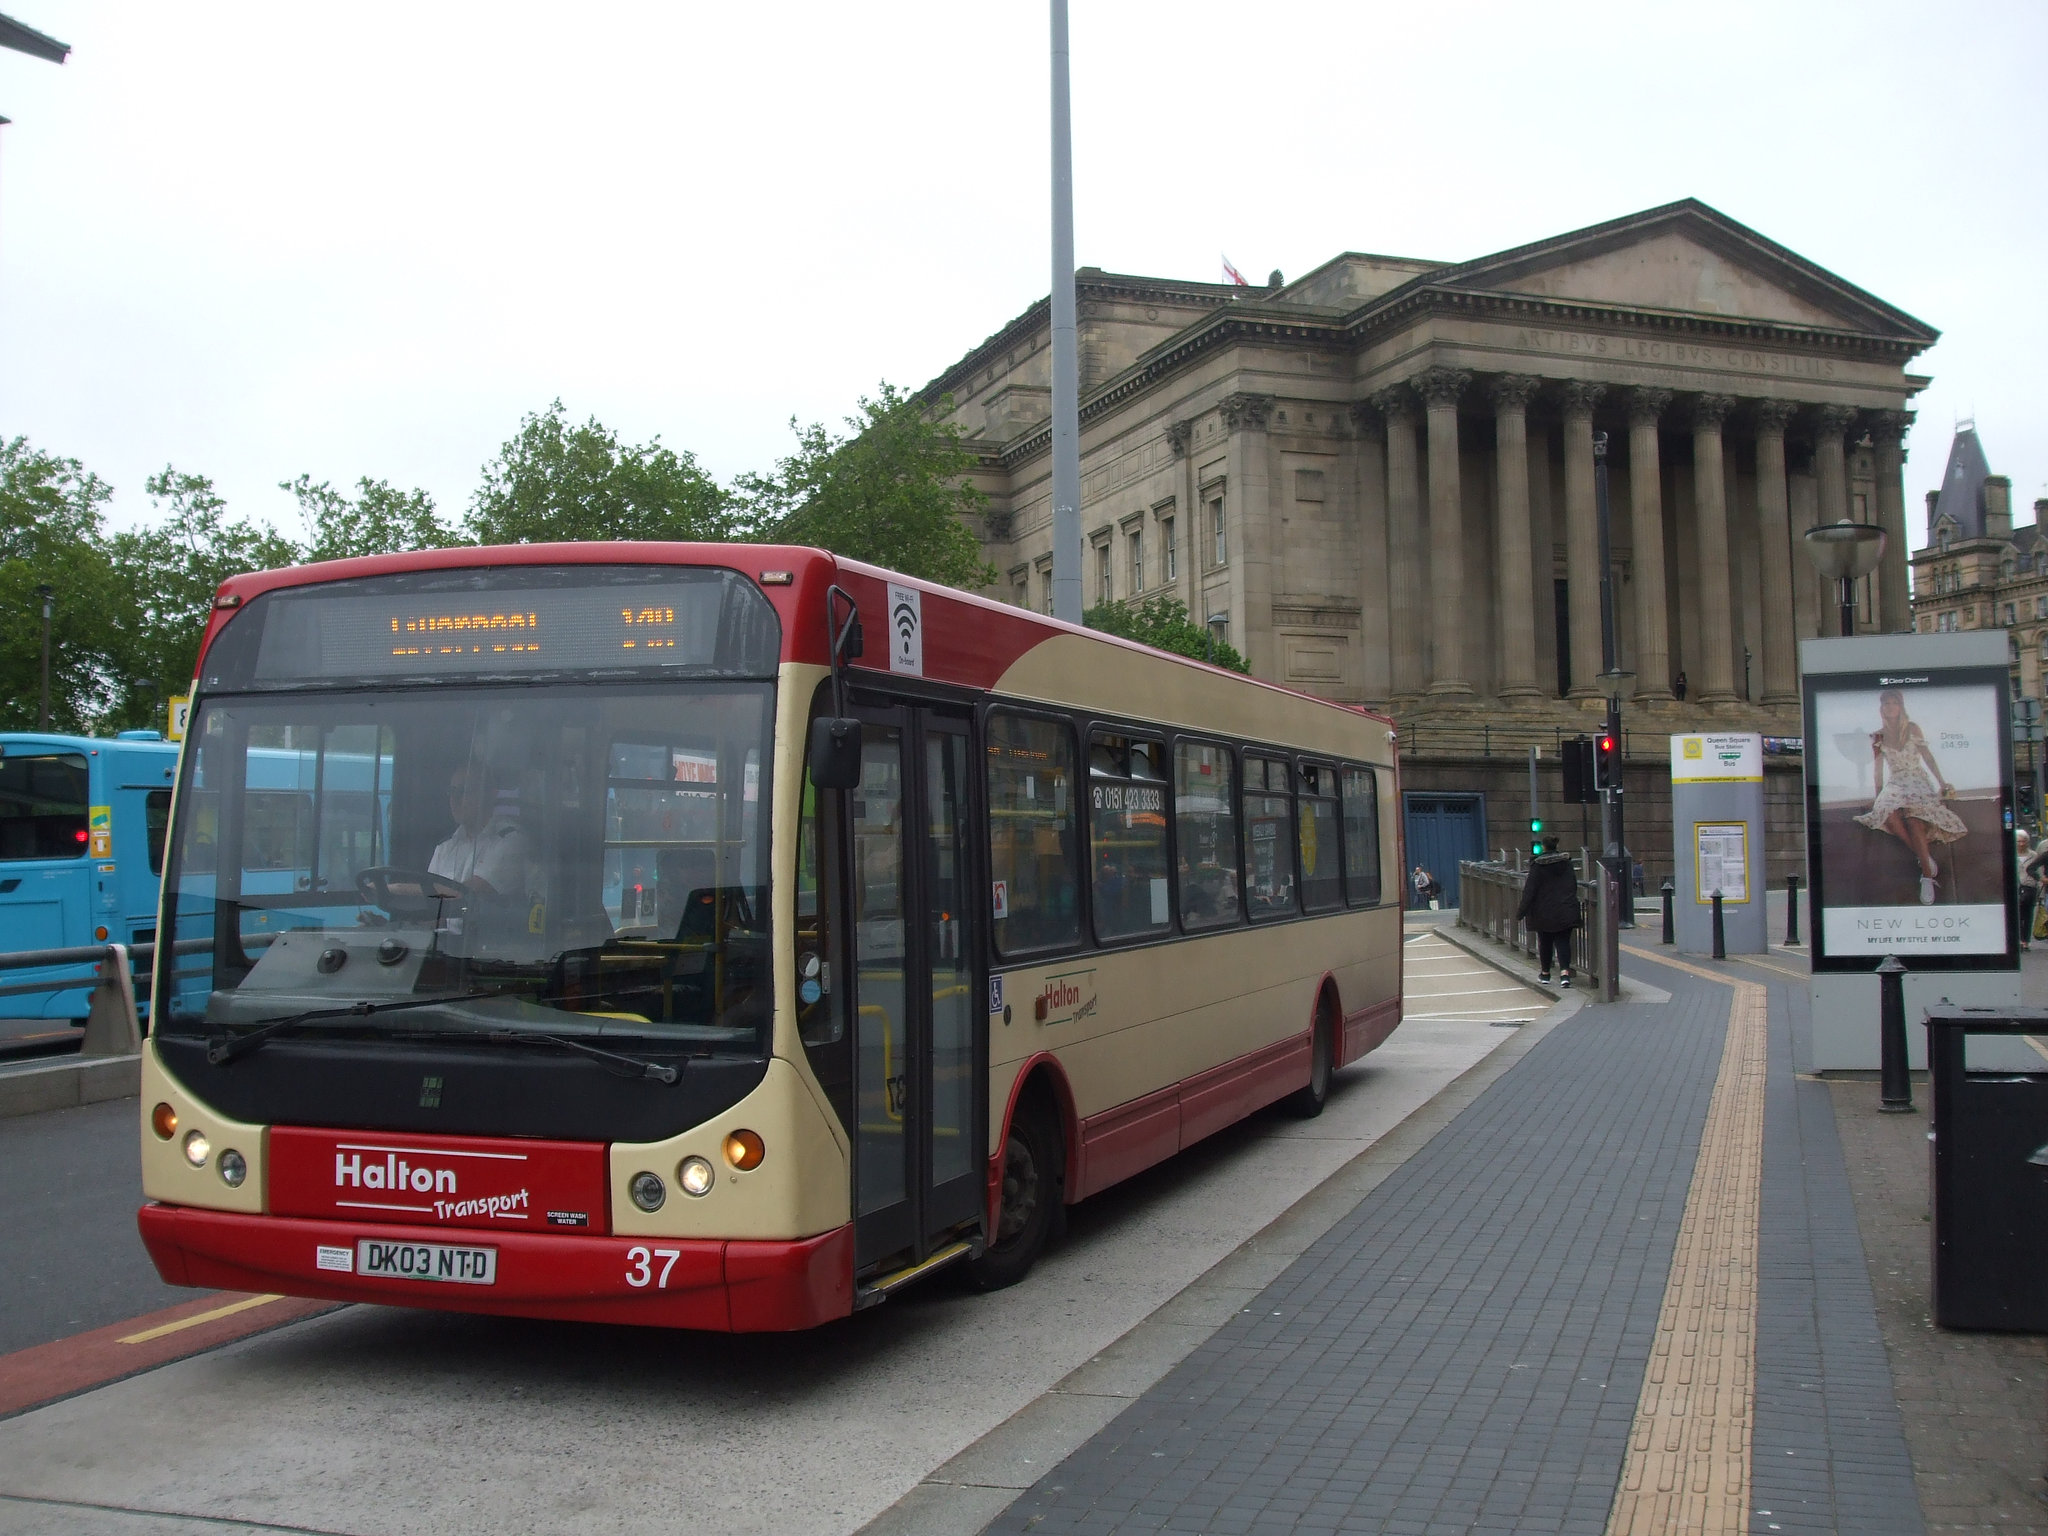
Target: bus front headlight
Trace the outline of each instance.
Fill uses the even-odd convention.
[[[194,1168],[203,1167],[211,1153],[210,1141],[203,1131],[195,1128],[187,1133],[183,1143],[184,1156]]]

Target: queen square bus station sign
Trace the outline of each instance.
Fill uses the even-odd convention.
[[[1909,1047],[1914,1067],[1923,1065],[1925,1038],[1917,1026],[1926,1008],[1944,999],[1963,1006],[2007,1007],[2018,1003],[2013,764],[2009,720],[2007,641],[2002,630],[1967,634],[1846,637],[1802,641],[1804,764],[1816,1069],[1870,1069],[1879,1065],[1877,967],[1891,956],[1904,963]]]

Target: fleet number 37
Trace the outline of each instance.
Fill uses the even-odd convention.
[[[650,1248],[636,1245],[627,1252],[629,1262],[625,1277],[627,1284],[636,1288],[646,1288],[651,1284],[657,1289],[666,1289],[671,1272],[680,1256],[680,1250],[667,1248]],[[658,1261],[658,1272],[653,1268]]]

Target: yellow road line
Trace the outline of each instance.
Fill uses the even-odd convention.
[[[125,1344],[139,1344],[280,1300],[283,1296],[276,1294],[265,1294],[251,1297],[182,1319],[120,1338],[119,1342]]]
[[[1747,1527],[1755,1358],[1756,1287],[1768,1019],[1765,987],[1652,953],[1647,958],[1733,988],[1728,1029],[1617,1493],[1606,1528],[1610,1536],[1646,1536],[1683,1532],[1690,1536],[1739,1536]]]

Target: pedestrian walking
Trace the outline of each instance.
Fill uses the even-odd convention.
[[[1419,910],[1429,908],[1442,889],[1431,873],[1418,862],[1411,875],[1411,888],[1414,907]]]
[[[1532,858],[1518,907],[1518,918],[1537,934],[1539,946],[1539,981],[1550,982],[1554,961],[1559,969],[1561,986],[1572,986],[1572,933],[1580,924],[1580,909],[1576,876],[1571,856],[1560,851]]]

